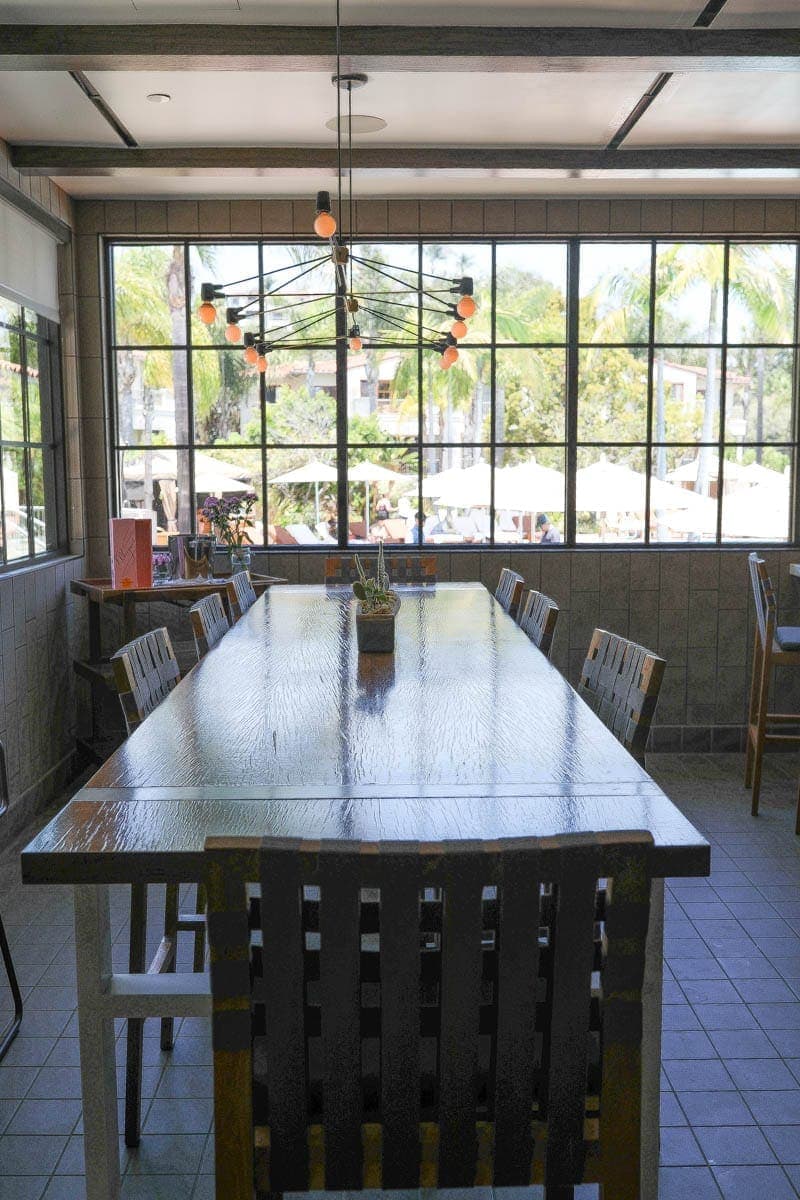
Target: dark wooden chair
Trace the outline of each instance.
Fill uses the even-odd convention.
[[[545,1185],[547,1200],[569,1200],[577,1183],[599,1183],[609,1200],[635,1200],[640,1194],[642,988],[650,904],[652,836],[644,832],[443,844],[370,844],[247,838],[206,840],[213,1023],[217,1197],[235,1200],[281,1196],[284,1192]],[[261,882],[259,945],[248,920],[247,883]],[[609,881],[601,924],[597,927],[596,898],[599,881]]]
[[[121,647],[112,657],[111,661],[128,732],[132,733],[180,682],[180,671],[166,627],[150,631]],[[166,885],[164,933],[152,962],[146,967],[147,905],[147,884],[133,884],[131,888],[129,970],[133,974],[157,974],[175,970],[178,932],[194,933],[194,970],[203,970],[205,955],[205,918],[202,912],[204,898],[198,891],[198,914],[179,914],[179,885]],[[143,1019],[129,1019],[127,1025],[126,1089],[125,1106],[125,1142],[130,1147],[138,1146],[140,1140]],[[161,1018],[161,1048],[171,1050],[174,1040],[174,1022],[172,1018]]]
[[[386,569],[393,584],[413,586],[435,585],[437,581],[437,560],[435,555],[414,554],[404,555],[385,555]],[[326,586],[349,585],[357,578],[357,571],[352,554],[326,557],[324,582]],[[359,555],[369,575],[375,556]]]
[[[495,592],[495,597],[500,604],[512,617],[516,617],[521,602],[524,584],[522,576],[508,568],[502,568]]]
[[[255,602],[257,597],[252,585],[249,571],[240,571],[231,576],[226,585],[226,592],[231,618],[231,623],[235,624],[240,618]]]
[[[0,1034],[0,1062],[4,1058],[11,1044],[19,1031],[23,1015],[23,1004],[19,985],[4,925],[0,915],[0,953],[6,972],[11,992],[14,1009],[13,1016]],[[6,753],[3,745],[0,741],[0,816],[7,811],[10,799]]]
[[[756,553],[751,553],[748,560],[756,617],[748,720],[745,774],[745,786],[752,788],[751,811],[753,816],[758,816],[763,756],[767,743],[788,743],[800,741],[800,734],[770,731],[768,726],[800,725],[800,714],[769,712],[769,693],[773,670],[777,665],[800,667],[800,627],[777,625],[777,605],[773,586],[764,560]],[[800,835],[800,794],[797,803],[795,832]]]
[[[554,635],[559,615],[559,608],[555,601],[539,591],[529,589],[519,609],[519,626],[548,659],[550,657]]]
[[[219,595],[214,593],[202,598],[190,607],[189,614],[197,653],[198,661],[229,631],[230,625]]]
[[[644,766],[645,749],[664,674],[665,661],[637,643],[601,629],[595,629],[583,667],[577,691],[633,756]]]

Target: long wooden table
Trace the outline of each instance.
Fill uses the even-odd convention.
[[[120,1190],[113,1022],[115,1016],[192,1015],[209,1012],[208,982],[204,975],[149,976],[112,973],[108,884],[199,880],[206,836],[260,835],[358,840],[495,838],[577,831],[644,829],[653,833],[656,876],[708,874],[710,847],[480,584],[442,584],[435,588],[403,590],[394,655],[358,656],[350,590],[287,586],[266,593],[22,853],[23,880],[75,884],[79,1034],[80,1038],[88,1199],[113,1200]],[[643,1196],[657,1195],[662,908],[659,889],[649,938],[646,1022],[646,1113]]]

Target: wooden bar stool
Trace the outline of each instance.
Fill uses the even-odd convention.
[[[129,736],[180,682],[180,671],[166,628],[157,628],[120,647],[111,660]],[[194,933],[194,971],[203,971],[205,958],[205,941],[204,890],[198,886],[197,905],[199,912],[195,914],[179,914],[179,884],[167,884],[163,936],[150,965],[146,966],[147,911],[147,884],[131,884],[129,967],[130,974],[160,974],[175,970],[178,932]],[[144,1020],[136,1018],[127,1020],[127,1039],[125,1114],[125,1142],[128,1147],[138,1146],[140,1141],[143,1032]],[[170,1016],[161,1019],[161,1048],[166,1051],[172,1048],[174,1040],[174,1020]],[[219,602],[219,597],[215,595],[207,598]]]
[[[559,608],[555,601],[539,591],[529,589],[519,610],[519,626],[549,660],[555,631],[559,615]]]
[[[214,593],[202,598],[190,607],[189,614],[197,653],[198,661],[229,631],[230,625],[219,595]]]
[[[745,770],[745,787],[752,787],[751,814],[758,815],[763,756],[766,743],[800,742],[800,734],[769,732],[768,725],[800,724],[800,714],[768,712],[769,692],[773,667],[780,665],[800,667],[800,627],[777,626],[777,603],[765,562],[755,552],[750,554],[748,559],[756,617],[750,699],[749,705]],[[795,833],[800,834],[800,799],[799,795],[796,817]]]
[[[509,615],[515,618],[521,602],[524,583],[522,576],[508,568],[502,568],[495,594],[495,598]]]
[[[644,766],[645,750],[666,664],[664,660],[637,643],[601,629],[595,629],[577,688],[578,692],[627,750]]]
[[[255,602],[257,597],[252,585],[249,571],[238,571],[226,583],[226,591],[231,617],[231,623],[235,624],[241,617]]]
[[[276,1199],[289,1192],[545,1185],[546,1200],[568,1200],[578,1183],[599,1183],[610,1200],[638,1200],[640,1195],[642,1091],[642,993],[651,896],[652,836],[644,831],[462,842],[343,843],[274,838],[207,839],[206,851],[213,1016],[216,1194],[222,1200]],[[247,884],[261,881],[260,946],[248,919]],[[600,880],[609,880],[598,959],[596,896]],[[489,886],[497,896],[488,938],[483,893]],[[300,902],[311,888],[317,899]],[[370,908],[380,909],[375,929]]]

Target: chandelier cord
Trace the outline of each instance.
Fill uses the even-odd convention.
[[[341,119],[341,88],[340,84],[341,68],[341,21],[340,8],[341,0],[336,0],[336,82],[337,104],[337,179],[338,212],[342,213],[342,142]]]
[[[353,265],[352,252],[354,232],[354,210],[352,177],[353,173],[352,128],[352,82],[348,87],[348,173],[349,211],[349,245],[350,289],[351,297],[353,292]]]

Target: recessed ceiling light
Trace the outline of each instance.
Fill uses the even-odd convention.
[[[388,122],[376,116],[357,114],[352,114],[352,134],[363,134],[376,132],[386,128]],[[343,113],[341,119],[342,134],[346,137],[348,135],[350,122],[347,115]],[[333,132],[337,131],[337,119],[335,115],[325,123],[325,127]]]
[[[147,94],[147,100],[152,103],[157,104],[165,104],[171,102],[171,95],[166,93],[156,93]]]

